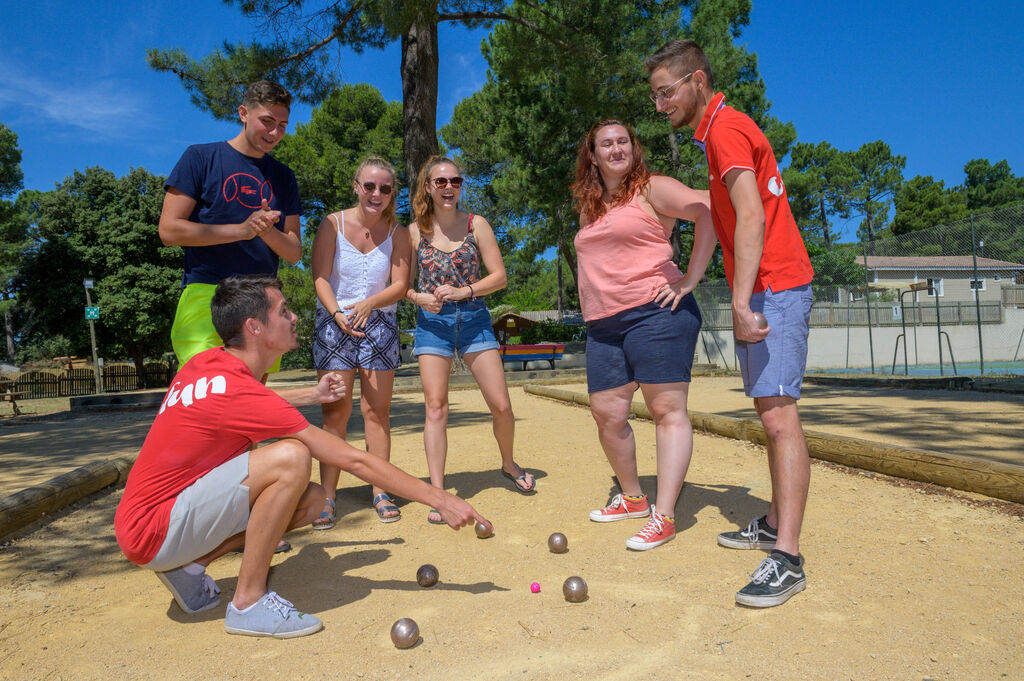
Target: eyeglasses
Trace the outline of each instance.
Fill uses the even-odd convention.
[[[439,188],[443,188],[450,184],[452,188],[456,189],[460,188],[463,183],[463,178],[458,176],[449,178],[439,177],[433,179],[432,181],[435,187]]]
[[[361,185],[367,194],[372,194],[378,187],[376,183],[368,181],[363,183]],[[392,185],[388,184],[381,184],[378,186],[382,195],[389,195],[392,191]]]
[[[688,78],[692,76],[694,72],[693,71],[667,86],[661,88],[657,91],[649,94],[650,100],[656,104],[661,100],[666,100],[672,97],[674,94],[676,86]]]

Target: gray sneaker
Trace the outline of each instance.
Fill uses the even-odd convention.
[[[718,543],[722,546],[735,549],[774,549],[777,538],[777,530],[770,530],[765,515],[750,521],[746,529],[738,531],[725,532],[718,534]]]
[[[155,573],[158,578],[171,592],[179,606],[187,613],[193,614],[205,611],[215,607],[219,604],[220,600],[219,596],[220,590],[215,581],[205,572],[199,575],[191,575],[182,567],[174,570]]]
[[[773,552],[763,560],[756,571],[752,574],[750,583],[736,594],[735,601],[744,606],[762,608],[780,605],[796,594],[804,590],[806,586],[806,578],[801,559],[801,565],[795,565],[778,552]]]
[[[304,636],[318,632],[323,626],[321,620],[311,615],[297,611],[292,604],[271,590],[252,606],[241,612],[232,603],[228,605],[225,618],[225,629],[227,633],[252,636],[265,636],[277,638],[288,638]]]

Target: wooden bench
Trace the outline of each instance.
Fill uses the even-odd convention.
[[[521,362],[525,371],[527,362],[537,360],[548,361],[553,371],[555,360],[562,359],[564,351],[565,343],[559,344],[515,345],[500,345],[500,352],[503,363],[516,362]]]
[[[11,382],[5,381],[0,384],[0,402],[5,401],[10,401],[15,416],[21,416],[21,411],[16,401],[24,397],[24,393],[14,392],[11,388]]]

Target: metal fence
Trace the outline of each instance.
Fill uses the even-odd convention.
[[[96,393],[96,382],[93,368],[73,368],[61,370],[35,370],[2,376],[7,387],[13,392],[21,394],[23,399],[73,396],[92,394]],[[140,389],[141,385],[135,365],[126,363],[105,364],[101,371],[101,379],[104,392],[122,392]],[[151,388],[168,386],[173,375],[174,368],[163,362],[149,362],[144,367],[147,386]]]
[[[834,244],[826,251],[813,255],[815,304],[810,319],[809,370],[933,375],[958,374],[982,375],[1005,374],[1024,375],[1024,202],[925,230],[850,244]],[[725,281],[704,282],[695,292],[704,318],[702,337],[708,360],[736,368],[732,334],[731,295]]]

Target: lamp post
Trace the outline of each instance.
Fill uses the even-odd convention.
[[[85,289],[87,306],[85,312],[85,316],[89,323],[96,390],[97,394],[103,392],[97,349],[94,324],[94,320],[98,319],[99,307],[92,307],[90,291],[94,286],[94,278],[88,277],[83,280],[83,284]]]

